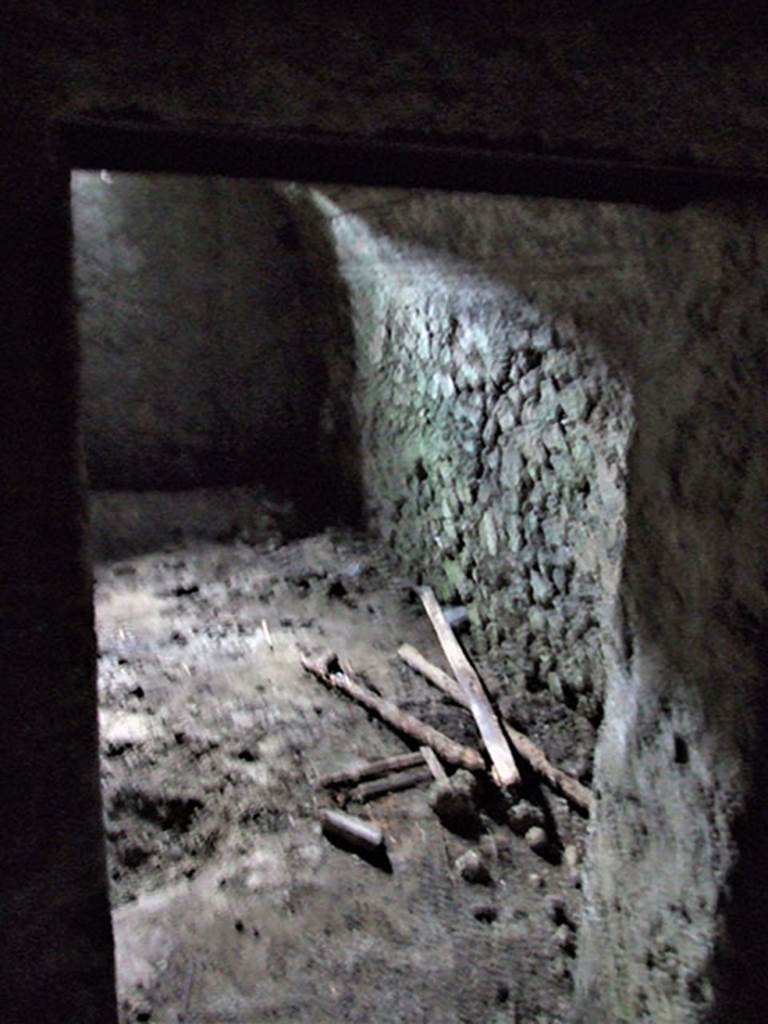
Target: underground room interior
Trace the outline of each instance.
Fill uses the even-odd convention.
[[[121,1024],[137,1021],[401,1021],[566,1024],[589,998],[590,975],[608,931],[616,968],[632,976],[634,1005],[621,1020],[695,1021],[697,1008],[717,1002],[715,954],[738,788],[737,736],[750,689],[717,687],[718,672],[755,676],[749,653],[756,626],[745,605],[765,583],[750,532],[764,509],[765,467],[750,456],[750,437],[765,430],[762,320],[766,285],[757,279],[768,237],[736,203],[661,209],[635,203],[104,170],[72,172],[73,271],[80,358],[80,427],[88,478],[98,669],[101,782]],[[430,589],[491,701],[480,710],[430,615]],[[339,689],[346,679],[395,709],[395,724]],[[404,714],[442,734],[430,744],[401,719]],[[699,681],[688,700],[669,697],[688,675]],[[498,766],[507,755],[520,779],[503,785]],[[654,890],[649,913],[621,918]],[[442,690],[418,655],[450,676]],[[724,777],[714,777],[704,752],[712,744]],[[639,780],[647,802],[633,800],[628,778]],[[705,601],[717,602],[717,623],[705,615]]]
[[[375,1021],[447,1024],[765,1024],[768,1001],[768,574],[768,113],[768,22],[746,4],[525,0],[463,4],[112,0],[30,0],[8,6],[0,65],[0,245],[3,255],[0,496],[0,786],[0,1021],[4,1024],[277,1024]]]

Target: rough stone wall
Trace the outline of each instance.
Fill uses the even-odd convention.
[[[580,1021],[679,1023],[729,1019],[756,1020],[765,1010],[750,962],[764,945],[758,925],[766,911],[760,878],[766,856],[766,813],[755,803],[761,779],[751,766],[764,737],[764,640],[768,603],[764,570],[768,473],[760,448],[768,435],[764,317],[768,302],[764,278],[768,225],[755,211],[710,207],[663,215],[638,208],[563,202],[322,189],[313,194],[333,236],[348,291],[357,347],[365,487],[371,513],[407,572],[438,584],[444,598],[469,603],[476,641],[491,651],[497,642],[508,666],[509,692],[543,684],[577,710],[596,717],[605,679],[606,716],[598,748],[595,782],[599,808],[593,826],[580,970]]]
[[[599,719],[604,683],[602,602],[616,590],[624,535],[624,468],[632,421],[630,397],[614,351],[635,328],[631,312],[616,319],[635,255],[632,242],[634,214],[606,207],[440,194],[318,190],[315,194],[335,240],[355,331],[364,483],[368,514],[408,575],[435,584],[444,600],[468,605],[475,647],[500,657],[515,692],[549,688],[556,697],[593,720]]]
[[[323,365],[303,289],[305,273],[297,236],[276,192],[265,184],[243,180],[184,176],[102,175],[82,172],[73,174],[73,214],[75,237],[75,279],[82,358],[82,410],[89,478],[93,489],[164,489],[240,483],[306,473],[315,451],[317,408],[324,392]]]

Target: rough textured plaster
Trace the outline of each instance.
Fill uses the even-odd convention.
[[[503,5],[489,2],[437,11],[433,4],[361,4],[352,18],[342,6],[315,7],[301,3],[260,4],[257,12],[241,0],[229,0],[213,9],[190,3],[181,9],[142,3],[109,7],[84,2],[66,19],[51,2],[31,5],[38,17],[33,43],[53,30],[56,41],[47,54],[59,70],[68,108],[110,110],[117,115],[241,123],[261,128],[327,132],[386,138],[421,138],[579,154],[631,156],[636,159],[746,167],[766,166],[766,122],[759,103],[766,84],[762,26],[748,12],[702,1],[671,12],[663,5],[564,4],[559,0]]]
[[[83,420],[90,480],[93,488],[157,489],[243,482],[268,478],[311,461],[318,401],[323,395],[322,363],[303,289],[304,266],[292,226],[273,190],[261,183],[213,178],[128,175],[105,176],[82,173],[73,175],[76,287],[83,368]]]

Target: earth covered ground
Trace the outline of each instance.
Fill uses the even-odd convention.
[[[483,777],[473,791],[478,817],[470,830],[448,828],[433,810],[434,785],[427,782],[367,802],[349,801],[346,810],[381,827],[387,840],[384,862],[330,841],[321,831],[320,814],[342,798],[317,784],[321,775],[418,748],[349,699],[326,689],[302,668],[300,658],[334,650],[366,685],[461,742],[480,745],[471,718],[404,665],[395,653],[402,643],[413,644],[435,663],[447,668],[412,582],[395,577],[372,542],[352,534],[327,532],[304,539],[189,541],[96,567],[95,596],[100,653],[100,720],[106,829],[122,1022],[218,1024],[353,1024],[558,1024],[568,1019],[580,911],[579,866],[586,821],[565,800],[533,784],[514,797],[504,797]],[[592,731],[538,692],[511,707],[491,666],[478,662],[480,673],[510,719],[543,746],[553,761],[589,782]],[[546,846],[533,849],[524,834],[534,824],[546,830]]]

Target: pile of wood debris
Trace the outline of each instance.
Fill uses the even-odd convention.
[[[398,656],[415,672],[436,687],[454,703],[467,709],[472,715],[484,750],[463,745],[375,692],[357,677],[351,665],[334,652],[318,658],[302,658],[302,667],[329,688],[344,693],[380,718],[419,749],[375,760],[356,768],[327,775],[318,780],[318,788],[330,791],[337,804],[346,805],[349,801],[366,802],[381,796],[427,782],[435,782],[432,805],[445,824],[459,831],[471,828],[475,812],[472,795],[474,778],[486,773],[496,787],[511,797],[522,795],[526,777],[530,772],[584,813],[589,815],[593,800],[591,791],[575,778],[553,765],[539,746],[496,714],[482,681],[459,642],[431,588],[421,589],[420,598],[453,674],[441,670],[410,645],[400,646]],[[386,850],[386,836],[376,824],[334,808],[325,808],[321,816],[325,834],[365,854],[384,857]],[[547,835],[539,825],[532,825],[525,833],[528,844],[534,849],[546,849]]]

